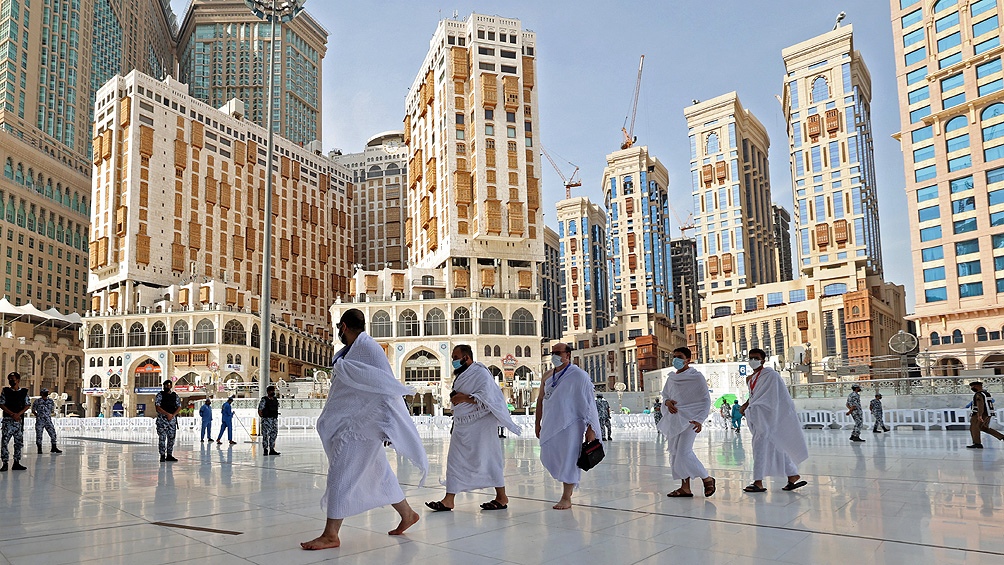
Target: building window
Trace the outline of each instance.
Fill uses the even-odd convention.
[[[223,335],[223,344],[228,345],[246,345],[247,340],[245,328],[238,320],[231,320],[225,324]]]
[[[829,90],[827,82],[825,78],[821,76],[814,78],[812,85],[812,89],[811,94],[813,103],[817,103],[825,100],[829,98]],[[923,40],[923,31],[921,28],[921,35],[920,40]],[[907,42],[905,38],[903,42]]]
[[[455,310],[453,316],[453,333],[456,335],[468,335],[473,333],[473,325],[470,310],[464,307],[460,307]]]
[[[124,334],[121,325],[115,323],[111,328],[109,334],[109,347],[124,347]]]
[[[416,337],[420,335],[420,325],[417,314],[412,309],[406,309],[399,315],[398,322],[398,337]]]
[[[483,312],[480,322],[481,333],[491,335],[505,335],[505,323],[500,311],[494,307],[490,307]]]
[[[215,327],[212,321],[208,319],[203,319],[197,324],[195,332],[195,344],[211,344],[215,343]]]
[[[168,334],[166,326],[163,322],[156,322],[151,326],[150,337],[150,346],[166,346],[168,343]]]
[[[372,317],[370,323],[370,333],[375,338],[385,338],[393,336],[393,324],[390,316],[385,310],[378,310]]]

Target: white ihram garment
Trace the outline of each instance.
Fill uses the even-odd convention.
[[[594,387],[588,374],[578,366],[568,364],[564,371],[558,369],[542,383],[545,392],[540,437],[540,455],[541,463],[555,479],[564,483],[577,485],[581,478],[581,470],[576,466],[588,424],[599,437],[600,425],[596,408]]]
[[[677,414],[666,412],[657,427],[668,439],[672,473],[673,478],[680,480],[695,477],[704,478],[710,476],[694,452],[693,447],[697,434],[690,422],[695,421],[703,424],[710,412],[711,400],[706,380],[703,374],[691,366],[682,371],[669,375],[662,392],[663,399],[676,401]]]
[[[329,460],[327,488],[321,504],[329,519],[341,519],[382,506],[399,502],[406,498],[388,462],[382,442],[389,441],[397,452],[409,460],[422,471],[422,483],[428,471],[427,457],[415,426],[402,397],[414,391],[402,385],[393,375],[383,349],[367,333],[361,333],[351,346],[340,350],[333,365],[332,380],[327,400],[317,423],[317,430]]]
[[[449,494],[484,488],[504,487],[504,466],[502,445],[498,435],[498,427],[505,427],[518,436],[521,430],[512,420],[505,400],[495,379],[488,369],[482,363],[474,363],[454,379],[453,390],[475,398],[476,403],[461,403],[453,406],[453,424],[447,461],[446,480],[442,482]]]
[[[753,437],[753,453],[754,461],[753,476],[754,480],[762,480],[767,477],[786,477],[798,474],[797,465],[808,458],[808,452],[794,403],[781,377],[774,369],[764,366],[749,379],[750,394],[749,403],[745,415]]]

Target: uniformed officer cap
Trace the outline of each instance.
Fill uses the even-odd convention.
[[[50,393],[49,389],[45,388],[42,388],[39,394],[46,395]]]

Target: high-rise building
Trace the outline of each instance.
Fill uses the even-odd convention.
[[[563,299],[561,293],[562,286],[561,281],[560,240],[557,232],[545,225],[544,230],[544,238],[545,260],[541,265],[540,287],[543,304],[542,339],[551,340],[559,339],[562,334],[562,309]]]
[[[911,318],[917,323],[921,348],[931,353],[934,374],[958,374],[962,369],[1004,374],[1004,355],[999,354],[1004,336],[1004,172],[1004,113],[1001,50],[1001,3],[994,0],[920,2],[916,0],[892,1],[892,17],[902,130],[898,135],[904,156],[917,312]]]
[[[873,141],[870,116],[871,77],[860,53],[853,48],[853,26],[847,25],[783,50],[782,55],[787,73],[784,87],[783,106],[788,125],[797,230],[799,270],[802,274],[818,276],[838,265],[864,265],[868,274],[882,274],[882,259],[878,218],[878,202],[873,155]]]
[[[170,5],[160,0],[82,0],[78,2],[56,2],[46,0],[30,7],[28,2],[4,2],[0,8],[0,29],[7,30],[0,59],[6,80],[0,81],[0,156],[5,170],[0,185],[0,216],[6,219],[6,270],[3,293],[15,305],[32,305],[44,310],[55,308],[63,313],[81,312],[86,308],[91,180],[91,123],[93,116],[93,76],[105,71],[138,68],[151,73],[156,60],[173,69]],[[75,337],[55,348],[55,341],[33,343],[43,332],[32,333],[15,328],[15,340],[0,339],[4,359],[14,359],[34,395],[41,382],[59,384],[52,392],[70,392],[73,403],[79,402],[79,367],[83,366],[80,340]],[[40,346],[33,363],[21,362],[24,351]],[[67,341],[67,332],[60,332],[59,342]]]
[[[135,69],[159,79],[175,74],[175,36],[178,30],[177,19],[171,8],[170,0],[93,0],[93,18],[90,85],[91,92],[95,92],[116,74],[124,75]]]
[[[405,196],[407,173],[408,150],[404,143],[403,132],[393,131],[375,135],[369,139],[363,152],[350,154],[331,153],[332,160],[352,170],[354,187],[353,210],[353,245],[356,264],[365,270],[379,270],[385,268],[401,269],[406,266],[407,252],[403,236],[403,227],[407,212],[407,200]]]
[[[683,332],[687,326],[696,323],[700,318],[700,297],[697,284],[697,244],[695,239],[681,237],[670,240],[674,301],[677,319],[676,328]]]
[[[221,112],[188,95],[187,87],[170,78],[163,82],[135,71],[124,77],[115,77],[98,91],[95,112],[94,200],[89,264],[92,301],[86,321],[85,380],[90,388],[120,391],[127,409],[152,402],[162,380],[174,378],[179,392],[204,394],[203,386],[223,392],[225,383],[255,383],[262,362],[258,357],[260,338],[273,340],[270,376],[275,380],[312,376],[315,368],[328,366],[332,352],[328,307],[340,296],[347,296],[352,268],[351,223],[352,174],[320,153],[276,136],[273,200],[274,246],[271,299],[274,321],[272,336],[259,336],[264,220],[267,131],[244,119],[242,103],[233,101]]]
[[[268,63],[272,47],[271,25],[261,20],[251,12],[243,0],[191,0],[187,10],[177,40],[180,80],[188,85],[190,95],[214,107],[221,107],[233,98],[243,101],[251,121],[264,127],[267,122]],[[301,146],[321,139],[322,63],[326,51],[328,32],[307,12],[281,26],[280,47],[276,49],[277,59],[272,66],[276,79],[274,90],[274,132]]]
[[[476,356],[496,374],[506,395],[517,403],[526,402],[541,373],[541,321],[544,316],[540,272],[545,259],[544,230],[540,207],[537,104],[535,34],[524,30],[519,20],[474,14],[463,21],[448,19],[440,21],[405,103],[404,136],[409,152],[406,188],[408,211],[404,231],[410,266],[406,270],[357,271],[352,303],[337,304],[330,310],[335,318],[346,308],[359,307],[366,315],[375,338],[387,347],[393,371],[419,391],[412,401],[419,410],[440,411],[453,383],[449,352],[458,342],[473,345]]]
[[[888,363],[874,358],[889,355],[888,339],[905,326],[905,292],[903,287],[883,281],[869,111],[871,92],[868,72],[860,53],[854,50],[851,26],[843,26],[782,51],[785,64],[783,111],[788,119],[789,147],[799,241],[799,279],[763,284],[729,293],[710,293],[702,302],[702,319],[687,337],[702,360],[732,361],[745,359],[749,349],[760,346],[770,354],[803,363],[814,362],[815,373],[830,371],[829,376],[900,370],[898,361]],[[776,237],[768,230],[769,241]]]
[[[777,281],[788,281],[793,279],[793,260],[791,248],[791,215],[783,206],[772,204],[772,244],[776,265],[778,270]]]
[[[724,292],[776,281],[777,271],[772,246],[770,181],[768,159],[769,139],[765,128],[753,114],[742,106],[736,93],[732,92],[691,106],[685,110],[691,149],[691,164],[695,233],[697,243],[698,287],[701,297],[716,292]]]
[[[602,330],[610,325],[610,310],[606,229],[607,219],[605,211],[585,197],[575,197],[557,202],[558,236],[560,240],[562,327],[563,334],[580,334],[596,330]]]
[[[619,334],[626,334],[617,341],[626,344],[618,353],[614,378],[624,382],[629,390],[636,391],[643,387],[641,372],[665,367],[669,363],[672,347],[672,326],[674,315],[669,217],[668,172],[659,160],[649,154],[647,147],[636,146],[609,154],[603,177],[606,207],[609,211],[607,228],[608,256],[612,264],[610,276],[611,292],[611,314],[616,320]]]

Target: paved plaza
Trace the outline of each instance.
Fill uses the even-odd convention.
[[[245,563],[288,565],[326,561],[373,564],[424,563],[450,564],[541,563],[855,563],[1004,563],[1004,536],[1000,536],[1004,488],[1004,445],[988,439],[984,451],[967,450],[968,431],[905,431],[866,435],[867,444],[849,444],[846,431],[805,430],[810,456],[800,471],[810,485],[794,493],[780,491],[781,483],[770,483],[767,494],[746,494],[740,489],[751,481],[752,453],[748,432],[738,438],[722,429],[701,434],[695,449],[719,483],[714,498],[668,499],[665,494],[678,486],[669,473],[669,457],[653,431],[624,432],[607,445],[607,458],[584,478],[571,511],[551,510],[561,491],[540,465],[536,439],[504,439],[509,510],[484,512],[477,506],[493,496],[488,491],[458,495],[454,512],[431,513],[422,502],[439,499],[449,438],[441,432],[427,432],[424,438],[431,465],[428,485],[419,488],[415,468],[389,453],[410,501],[423,518],[401,538],[386,535],[398,520],[390,506],[345,520],[341,548],[308,553],[297,545],[318,535],[325,521],[318,503],[325,486],[326,459],[314,431],[282,433],[276,446],[283,455],[265,458],[241,429],[238,446],[201,445],[192,433],[179,434],[178,463],[160,464],[153,435],[133,432],[61,438],[64,455],[36,454],[32,443],[25,446],[28,471],[0,473],[0,563],[24,564],[185,562],[210,558],[214,565]]]

